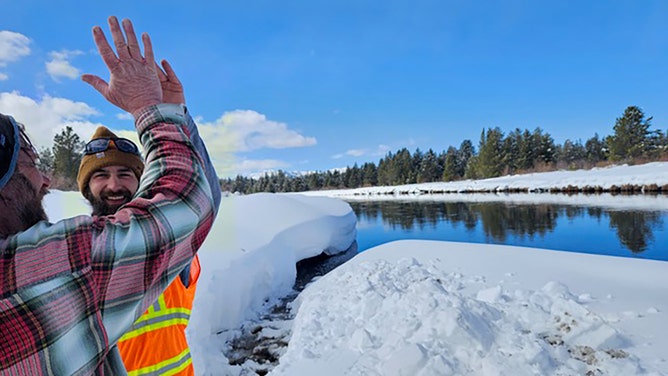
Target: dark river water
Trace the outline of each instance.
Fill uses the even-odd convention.
[[[410,199],[364,200],[348,200],[358,218],[358,231],[357,242],[359,252],[389,241],[404,239],[417,239],[499,244],[668,261],[668,197],[662,196],[634,197],[597,196],[559,197],[548,195],[542,197],[530,196],[509,196],[468,198],[460,200],[454,195],[441,197]]]

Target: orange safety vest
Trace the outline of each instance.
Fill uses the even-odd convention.
[[[185,330],[189,320],[196,288],[196,283],[200,273],[200,264],[196,255],[191,264],[189,282],[189,288],[185,287],[180,277],[176,278],[160,296],[156,302],[139,318],[135,322],[128,332],[118,341],[118,347],[129,376],[142,375],[165,375],[194,376],[194,370],[185,334]]]

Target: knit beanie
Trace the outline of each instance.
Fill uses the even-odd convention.
[[[92,154],[86,154],[82,157],[77,178],[79,190],[83,192],[88,184],[91,176],[97,170],[104,167],[113,166],[124,166],[130,168],[139,180],[143,172],[144,164],[141,156],[133,153],[129,153],[118,150],[113,142],[110,142],[107,150]],[[106,138],[114,139],[118,137],[106,127],[100,125],[96,130],[91,139]]]
[[[0,190],[4,187],[11,178],[14,173],[19,154],[20,147],[19,132],[18,126],[11,116],[0,114]]]

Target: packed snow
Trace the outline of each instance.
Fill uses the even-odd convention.
[[[668,266],[667,262],[493,245],[409,240],[387,243],[363,252],[307,286],[290,305],[292,317],[281,322],[263,323],[262,317],[294,289],[297,262],[316,255],[341,253],[354,244],[356,219],[349,205],[337,198],[317,196],[334,194],[326,191],[308,194],[260,194],[223,197],[218,219],[199,253],[202,266],[192,319],[187,331],[197,375],[249,375],[266,368],[270,375],[593,375],[668,375]],[[251,362],[228,364],[229,343],[250,323],[265,336],[283,337],[289,346],[276,350],[281,356],[275,369]],[[654,163],[652,176],[639,175],[632,165],[586,172],[589,184],[622,184],[624,180],[661,185],[668,181],[668,164]],[[51,221],[90,211],[78,192],[53,192],[44,199]],[[578,172],[562,173],[526,180],[523,184],[550,184],[550,176],[561,181]],[[634,196],[640,201],[657,196]]]
[[[437,375],[618,375],[665,374],[668,367],[665,350],[668,327],[666,323],[668,266],[665,262],[628,259],[493,245],[423,241],[396,241],[366,251],[309,286],[295,301],[296,316],[290,346],[272,375]]]

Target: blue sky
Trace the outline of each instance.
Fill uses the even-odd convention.
[[[0,28],[0,112],[11,114],[26,125],[38,145],[50,146],[54,135],[69,124],[86,140],[100,124],[128,135],[133,121],[78,78],[83,72],[109,77],[92,41],[91,27],[101,25],[109,37],[106,19],[109,15],[132,19],[137,31],[151,34],[157,58],[168,59],[184,83],[189,110],[196,117],[220,175],[249,174],[267,170],[315,171],[380,160],[387,152],[403,148],[441,151],[468,138],[477,145],[482,128],[499,127],[504,131],[540,127],[560,142],[611,134],[615,120],[629,104],[641,107],[652,118],[653,129],[665,130],[668,119],[668,1],[319,1],[125,1],[105,2],[0,0],[3,18]]]

